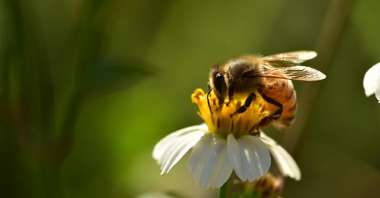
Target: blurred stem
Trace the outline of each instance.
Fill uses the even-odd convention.
[[[4,43],[4,46],[0,52],[0,81],[0,99],[2,106],[4,106],[9,103],[9,86],[10,78],[9,80],[10,70],[10,65],[12,53],[11,52],[12,50],[11,45],[8,33],[8,34],[3,34],[1,38],[3,43]],[[2,17],[10,19],[9,15],[5,15],[3,12]],[[6,5],[8,9],[10,5]],[[1,113],[5,113],[5,111],[1,111]],[[12,23],[9,20],[8,23]]]
[[[74,78],[74,91],[68,103],[68,107],[66,115],[64,117],[64,121],[56,142],[54,150],[54,163],[60,164],[70,152],[73,146],[76,122],[83,102],[84,93],[81,92],[78,76],[79,76],[80,70],[84,65],[93,64],[100,54],[106,28],[104,26],[108,19],[107,12],[105,12],[110,4],[114,3],[115,0],[110,1],[83,1],[82,10],[78,20],[74,26],[73,30],[70,36],[72,42],[69,44],[72,50],[69,51],[69,55],[72,59],[72,62],[67,65],[74,65],[74,68],[70,68]]]
[[[24,52],[24,60],[28,60],[29,57],[32,61],[28,62],[24,62],[23,66],[28,69],[22,71],[23,73],[22,75],[27,79],[30,71],[36,71],[37,77],[37,81],[36,85],[39,89],[39,100],[41,112],[41,117],[42,121],[41,126],[43,141],[43,147],[45,148],[50,147],[53,142],[55,131],[55,108],[54,101],[55,103],[53,81],[51,69],[49,62],[47,59],[49,53],[46,49],[45,39],[40,39],[40,34],[37,32],[39,24],[36,22],[35,17],[38,14],[35,14],[33,9],[28,8],[27,4],[23,5],[22,10],[25,15],[25,19],[24,28],[28,33],[24,36],[27,37],[24,42],[28,42],[28,50]],[[25,89],[30,89],[30,82],[24,80]]]
[[[46,165],[46,164],[41,166],[42,176],[43,174],[43,180],[45,184],[46,189],[47,189],[46,193],[46,197],[53,197],[57,198],[64,197],[64,195],[62,189],[62,182],[60,174],[60,166],[56,166]]]
[[[42,61],[39,67],[37,67],[38,77],[38,81],[40,89],[41,107],[43,124],[42,125],[43,134],[45,146],[49,146],[52,142],[55,132],[55,115],[54,108],[55,110],[54,99],[54,91],[50,67],[46,60],[42,57],[38,59]]]
[[[10,54],[8,50],[10,49],[6,48],[5,49],[0,55],[1,62],[0,63],[0,79],[0,109],[1,121],[0,119],[1,126],[3,131],[9,131],[9,110],[10,106],[9,91],[9,84],[10,78],[9,80],[10,68]]]
[[[86,93],[81,89],[79,81],[80,71],[84,65],[90,65],[96,62],[101,52],[105,33],[107,29],[105,24],[109,23],[110,17],[113,13],[109,11],[109,7],[120,1],[113,0],[111,1],[84,1],[83,3],[82,14],[74,27],[71,37],[73,42],[70,43],[72,51],[69,52],[73,59],[71,64],[74,65],[73,74],[74,72],[74,90],[72,96],[69,101],[66,115],[64,117],[64,121],[53,150],[53,163],[59,165],[66,157],[70,152],[73,146],[76,122],[78,118],[81,107],[82,107],[84,98]]]
[[[344,29],[348,16],[349,11],[353,3],[353,0],[333,0],[330,4],[324,23],[320,38],[315,49],[318,53],[318,57],[312,62],[310,66],[326,73],[331,61]],[[320,83],[305,83],[301,92],[302,94],[299,100],[299,108],[297,114],[297,124],[290,130],[286,133],[284,133],[282,144],[290,154],[294,154],[305,129],[308,123],[309,118],[320,87]]]
[[[19,67],[14,70],[18,72],[16,75],[20,82],[20,95],[21,103],[25,104],[27,108],[28,121],[40,116],[42,120],[39,124],[41,135],[43,142],[43,147],[48,147],[52,142],[54,131],[54,97],[52,79],[50,68],[46,56],[46,50],[44,49],[43,40],[39,38],[39,34],[35,31],[39,29],[38,26],[33,19],[36,16],[30,6],[26,5],[18,0],[6,0],[4,4],[8,7],[9,15],[9,28],[12,33],[8,33],[9,41],[12,47],[13,56],[14,60],[22,60],[17,62]],[[36,111],[32,111],[36,104],[33,102],[38,102],[39,111],[40,115],[38,115]],[[37,75],[38,84],[34,84],[33,75]],[[39,90],[39,96],[35,97],[34,91]],[[9,81],[9,77],[8,77],[3,79]],[[10,75],[4,73],[1,75]],[[9,88],[9,82],[6,84]],[[28,131],[24,131],[23,133],[28,133]],[[39,101],[35,100],[36,97]]]
[[[227,196],[230,180],[229,178],[226,183],[222,185],[222,187],[220,189],[219,194],[219,198],[225,198],[229,197]]]
[[[74,139],[74,135],[76,122],[78,119],[79,113],[82,106],[82,101],[83,97],[82,96],[79,92],[75,92],[78,94],[74,94],[70,101],[63,125],[55,146],[53,153],[55,158],[54,163],[58,165],[64,160],[71,150],[73,145]]]
[[[226,183],[220,188],[219,194],[219,198],[223,198],[234,197],[235,194],[241,196],[242,191],[241,186],[240,184],[242,183],[240,179],[237,176],[235,172],[236,171],[233,171],[230,176]]]
[[[86,93],[81,90],[80,77],[80,70],[85,66],[90,65],[95,63],[101,53],[104,42],[104,36],[107,29],[107,24],[111,22],[110,17],[115,9],[109,9],[113,5],[119,5],[116,3],[123,3],[122,1],[114,0],[109,1],[84,1],[82,7],[81,15],[74,26],[71,36],[73,42],[70,44],[73,49],[69,52],[73,59],[71,64],[75,66],[72,70],[74,79],[74,89],[72,97],[69,101],[68,108],[63,125],[57,140],[55,147],[56,159],[55,158],[56,163],[60,163],[69,153],[73,145],[75,128],[76,122]]]

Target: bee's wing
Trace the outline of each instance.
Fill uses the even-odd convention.
[[[312,59],[317,56],[317,53],[313,51],[296,51],[294,52],[282,53],[263,57],[262,59],[265,63],[275,67],[284,67],[295,66],[308,60]]]
[[[317,81],[322,80],[326,78],[325,74],[315,69],[309,67],[303,66],[296,66],[292,67],[285,67],[279,68],[269,67],[264,67],[262,71],[255,71],[257,72],[251,74],[250,76],[251,78],[260,77],[278,78],[291,80],[300,81]]]

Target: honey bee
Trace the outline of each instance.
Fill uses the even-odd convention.
[[[299,81],[318,81],[327,78],[322,72],[312,68],[304,66],[300,66],[300,64],[317,56],[317,53],[313,51],[296,51],[294,52],[282,53],[263,57],[256,55],[250,55],[233,58],[223,65],[219,64],[211,68],[208,85],[209,89],[207,99],[209,98],[209,94],[213,90],[219,101],[219,105],[227,103],[232,100],[234,95],[237,94],[248,96],[243,105],[236,110],[231,116],[245,112],[245,111],[256,98],[256,93],[260,94],[266,102],[277,108],[272,114],[261,120],[259,127],[264,127],[272,122],[278,129],[284,129],[290,126],[293,122],[295,118],[297,106],[295,92],[293,88],[292,80]],[[211,114],[212,111],[209,103]]]

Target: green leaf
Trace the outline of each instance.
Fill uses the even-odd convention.
[[[148,70],[152,69],[152,66],[142,61],[130,58],[129,58],[124,62],[119,61],[104,59],[100,59],[91,64],[87,64],[80,69],[77,81],[78,81],[78,87],[79,93],[84,95],[93,94],[102,94],[109,93],[115,91],[124,89],[129,87],[140,81],[153,73]]]

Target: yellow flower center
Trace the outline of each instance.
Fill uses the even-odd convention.
[[[192,102],[197,104],[199,108],[199,115],[204,121],[207,125],[210,132],[216,133],[225,137],[226,137],[230,134],[234,134],[236,138],[237,137],[244,135],[256,133],[258,129],[261,121],[270,115],[268,104],[261,96],[259,93],[256,93],[256,98],[243,113],[235,113],[245,102],[248,96],[243,94],[239,95],[235,94],[233,99],[228,103],[224,103],[219,106],[219,101],[214,92],[212,90],[209,96],[209,100],[211,108],[213,113],[211,113],[207,100],[207,94],[201,89],[196,89],[192,96]]]

